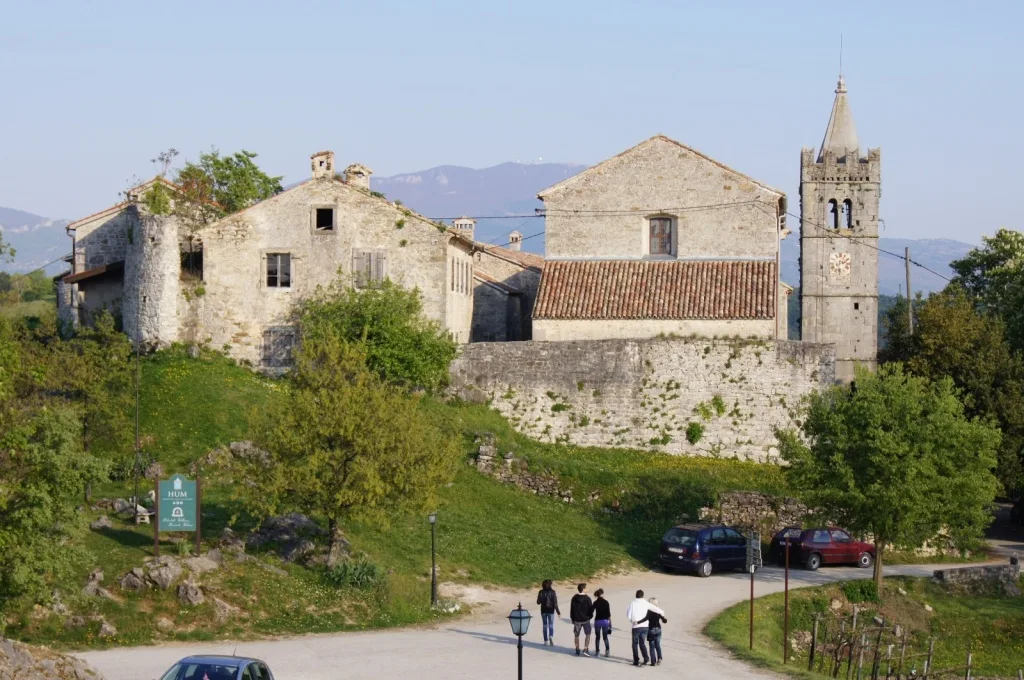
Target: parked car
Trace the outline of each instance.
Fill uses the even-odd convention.
[[[273,680],[273,675],[266,664],[258,659],[229,656],[212,656],[202,655],[183,658],[162,676],[160,680]]]
[[[722,525],[698,524],[684,524],[669,529],[662,537],[660,551],[660,563],[664,569],[693,572],[702,577],[708,577],[716,570],[744,569],[746,565],[747,539],[736,529]]]
[[[801,565],[805,568],[814,571],[823,565],[846,564],[854,564],[862,568],[872,567],[875,556],[875,547],[871,544],[855,540],[847,531],[835,527],[802,529],[798,527],[786,527],[773,538],[771,549],[772,558],[781,565],[785,558],[785,537],[790,536],[790,566]]]

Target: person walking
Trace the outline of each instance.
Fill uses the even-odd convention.
[[[553,589],[551,579],[543,580],[542,587],[538,594],[537,603],[540,607],[542,622],[544,644],[554,646],[553,638],[554,632],[554,622],[556,614],[560,616],[560,610],[558,604],[557,595]]]
[[[634,666],[646,665],[650,663],[646,644],[649,624],[647,617],[650,612],[654,611],[660,614],[664,613],[658,608],[652,605],[644,599],[644,590],[637,590],[635,599],[628,605],[626,615],[632,626],[632,642],[633,662]],[[639,663],[641,654],[643,658],[643,664]]]
[[[600,656],[601,641],[603,636],[605,648],[605,657],[610,656],[609,636],[611,632],[611,612],[610,603],[603,597],[604,593],[604,589],[599,589],[595,591],[594,612],[595,656]]]
[[[576,656],[581,656],[580,637],[581,630],[585,632],[585,641],[581,655],[589,657],[589,647],[592,629],[591,621],[594,611],[594,606],[592,600],[586,593],[587,584],[581,582],[577,587],[578,593],[573,596],[570,605],[570,617],[573,624]]]
[[[667,619],[657,610],[658,602],[656,598],[651,597],[649,601],[651,608],[648,612],[647,616],[648,626],[648,632],[647,639],[650,651],[650,665],[655,666],[661,663],[663,656],[660,642],[661,642],[662,631],[661,624],[667,623]]]

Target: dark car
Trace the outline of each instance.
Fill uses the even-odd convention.
[[[871,567],[874,561],[875,549],[872,544],[855,540],[847,531],[836,527],[802,529],[798,527],[788,527],[777,533],[772,542],[771,551],[773,559],[780,564],[784,563],[785,555],[785,537],[790,536],[790,566],[801,565],[810,570],[817,570],[821,565],[853,564],[863,568]]]
[[[229,656],[214,656],[200,655],[183,658],[162,676],[160,680],[273,680],[273,676],[266,664],[258,659]]]
[[[683,524],[670,529],[662,536],[659,561],[663,568],[669,571],[675,570],[693,572],[702,577],[708,577],[716,570],[745,569],[746,563],[747,539],[736,529],[722,525],[698,524]]]

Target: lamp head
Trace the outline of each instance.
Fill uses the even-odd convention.
[[[431,513],[428,515],[428,519],[431,524],[435,524],[437,519],[437,514],[435,513]]]
[[[529,624],[532,617],[528,611],[523,609],[520,602],[518,607],[512,611],[508,617],[512,630],[513,634],[519,637],[526,635],[528,630]]]

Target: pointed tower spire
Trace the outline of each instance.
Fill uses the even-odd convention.
[[[848,152],[852,152],[859,149],[858,139],[852,115],[847,98],[847,91],[844,78],[840,74],[835,92],[835,98],[831,114],[817,162],[823,162],[826,149],[834,152],[838,158],[844,158]]]

